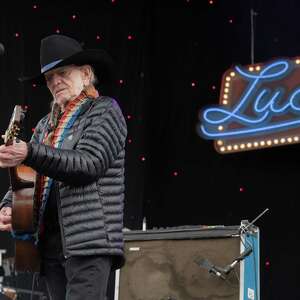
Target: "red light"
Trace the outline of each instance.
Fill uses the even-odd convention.
[[[270,261],[266,261],[265,264],[266,267],[270,267]]]
[[[242,192],[244,192],[244,188],[242,187],[240,187],[239,191]]]
[[[193,81],[191,84],[192,87],[195,87],[196,85],[195,81],[194,83]]]
[[[37,5],[33,5],[33,9],[37,9]]]
[[[131,115],[127,115],[127,118],[128,120],[132,118],[132,116]]]
[[[141,158],[141,161],[145,161],[146,159],[143,155]]]
[[[128,35],[128,40],[132,40],[133,38],[133,36],[132,35]]]
[[[121,79],[119,81],[120,84],[123,84],[124,81]]]
[[[216,88],[216,86],[213,85],[212,88],[214,91]]]
[[[100,36],[98,34],[96,37],[97,40],[100,40]]]
[[[58,29],[56,29],[56,33],[59,34],[60,34],[60,30]]]
[[[178,172],[176,171],[174,171],[173,174],[173,176],[178,176]]]
[[[132,139],[128,139],[128,143],[131,144],[132,143]]]
[[[35,130],[35,128],[32,128],[32,132],[36,131]]]
[[[229,19],[229,23],[233,24],[231,23],[233,23],[233,19]]]
[[[74,20],[78,17],[75,15],[76,14],[72,15],[72,19]]]
[[[15,37],[19,38],[17,37],[19,37],[19,33],[15,33]]]
[[[210,0],[209,3],[209,4],[213,5],[211,4],[214,4],[214,1],[212,0]]]
[[[32,87],[35,88],[36,86],[35,82],[34,84],[33,82]]]

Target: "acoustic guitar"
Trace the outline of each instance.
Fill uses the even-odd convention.
[[[36,232],[38,224],[38,207],[35,195],[36,172],[31,168],[22,164],[15,167],[8,168],[12,193],[12,228],[17,237],[15,240],[15,269],[18,271],[24,271],[35,272],[39,271],[40,262],[38,250],[32,240],[25,239],[19,237],[23,237],[27,234],[30,235]],[[4,136],[4,141],[6,146],[11,145],[18,136],[20,131],[21,125],[26,113],[26,109],[19,105],[16,104],[7,129]]]

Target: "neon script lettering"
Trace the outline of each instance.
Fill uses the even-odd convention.
[[[263,67],[260,72],[254,73],[236,66],[235,71],[246,83],[246,87],[243,91],[239,99],[233,99],[233,105],[230,107],[223,105],[208,108],[203,111],[200,116],[202,121],[198,128],[199,134],[208,139],[228,139],[272,133],[300,126],[300,76],[298,81],[299,85],[292,88],[280,83],[286,82],[288,77],[294,69],[294,62],[287,60],[279,60]],[[275,82],[279,82],[278,86]],[[285,115],[289,117],[281,117]],[[233,122],[236,125],[232,126]]]

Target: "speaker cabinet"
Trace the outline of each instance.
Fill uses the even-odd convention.
[[[125,247],[126,265],[117,273],[115,300],[216,300],[224,299],[229,300],[238,300],[240,292],[239,277],[239,264],[228,274],[223,274],[218,271],[234,261],[240,254],[240,238],[238,226],[225,227],[221,226],[211,227],[195,227],[160,230],[139,231],[129,232],[125,234]]]

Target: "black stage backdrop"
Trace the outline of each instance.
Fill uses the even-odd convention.
[[[27,141],[38,119],[47,113],[51,96],[45,88],[20,84],[17,79],[20,75],[31,75],[39,72],[39,48],[41,38],[55,32],[72,36],[83,42],[86,48],[104,48],[112,54],[118,65],[118,80],[111,86],[102,87],[103,94],[109,93],[119,101],[127,120],[129,132],[127,142],[125,226],[131,229],[140,229],[145,216],[148,228],[188,225],[238,225],[242,219],[252,220],[267,207],[271,210],[255,224],[261,229],[261,283],[262,299],[295,299],[295,295],[299,295],[298,272],[300,267],[298,250],[299,180],[300,171],[299,144],[238,154],[220,155],[213,149],[212,142],[201,139],[196,132],[199,110],[209,104],[217,104],[222,73],[234,64],[246,65],[251,63],[250,56],[251,39],[250,12],[252,7],[255,11],[255,62],[262,62],[279,57],[291,57],[300,55],[299,1],[293,0],[236,1],[232,0],[137,0],[89,1],[85,0],[79,4],[69,1],[1,1],[0,20],[0,40],[7,50],[0,58],[0,95],[1,99],[0,130],[5,132],[14,104],[26,104],[29,108],[25,124]],[[8,235],[0,234],[0,248],[7,248],[10,256],[12,250],[12,242]],[[7,170],[2,170],[0,174],[2,195],[6,192],[8,181]]]

